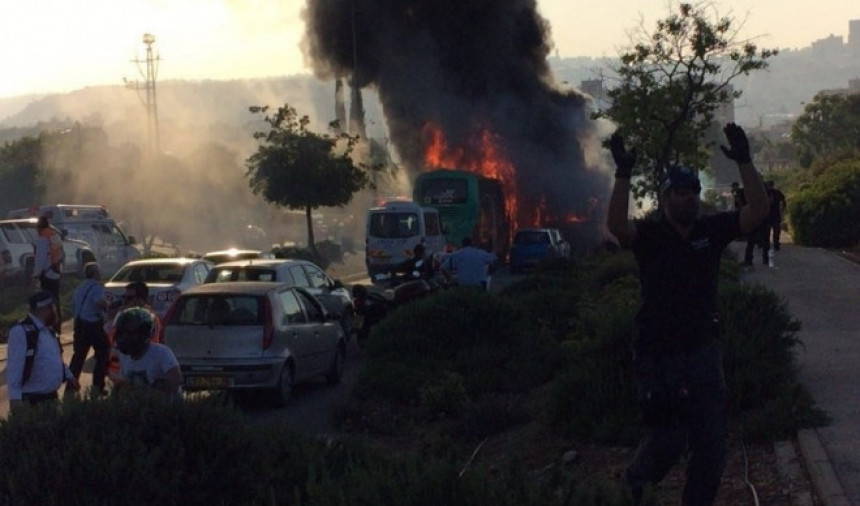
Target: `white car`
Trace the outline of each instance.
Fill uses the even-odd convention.
[[[0,255],[2,259],[3,270],[7,277],[14,276],[21,276],[29,279],[34,263],[34,245],[38,238],[37,219],[33,218],[14,219],[0,220]],[[62,243],[65,256],[63,264],[63,273],[68,274],[75,274],[83,278],[83,268],[86,263],[98,260],[89,244],[82,240],[70,239],[65,234],[58,231],[63,239]]]
[[[186,390],[266,390],[273,394],[274,403],[281,407],[289,401],[293,385],[320,376],[325,376],[330,384],[338,383],[343,375],[346,357],[346,339],[334,315],[328,313],[319,301],[305,290],[274,282],[207,283],[193,288],[180,295],[164,320],[163,341],[176,355],[184,376]]]
[[[124,265],[105,283],[106,296],[110,305],[120,302],[127,285],[132,282],[139,281],[145,282],[149,291],[149,304],[160,318],[164,317],[170,305],[180,294],[192,287],[203,283],[214,264],[205,260],[193,258],[152,258],[132,261]]]
[[[206,283],[214,283],[244,281],[274,281],[305,289],[319,300],[329,313],[336,315],[340,321],[346,335],[350,336],[353,329],[354,305],[350,291],[343,284],[340,280],[332,280],[321,267],[307,260],[291,259],[259,259],[228,262],[214,266],[207,279]]]

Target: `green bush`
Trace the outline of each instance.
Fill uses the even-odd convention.
[[[118,397],[64,401],[59,409],[46,405],[20,411],[0,423],[0,463],[5,477],[0,482],[0,504],[76,505],[127,504],[180,504],[253,505],[298,504],[306,506],[361,506],[373,504],[395,504],[405,506],[557,505],[568,504],[622,504],[619,491],[610,487],[579,489],[568,476],[557,473],[535,482],[534,475],[514,466],[503,466],[491,473],[479,466],[464,467],[462,460],[442,459],[395,458],[351,441],[318,441],[298,436],[278,426],[250,426],[238,412],[220,403],[204,399],[175,403],[145,391]]]
[[[800,322],[792,318],[784,302],[773,292],[761,286],[726,284],[720,292],[721,335],[724,348],[724,368],[733,413],[746,420],[744,430],[752,441],[772,441],[791,436],[799,429],[820,426],[827,423],[827,416],[816,407],[809,396],[797,382],[795,349],[800,343],[797,334],[801,327]]]
[[[638,280],[628,276],[617,279],[600,291],[593,293],[593,298],[583,305],[580,328],[564,342],[565,364],[562,372],[554,383],[549,409],[551,423],[564,433],[581,438],[605,442],[632,444],[640,435],[638,414],[630,371],[633,317],[638,307]]]
[[[356,386],[356,392],[360,397],[385,399],[399,403],[415,403],[420,397],[419,392],[423,385],[437,381],[443,374],[454,373],[462,377],[467,396],[476,401],[487,393],[524,392],[549,380],[553,374],[553,362],[558,355],[558,345],[550,336],[524,321],[521,311],[505,298],[481,291],[461,288],[447,290],[397,309],[376,327],[365,345],[367,361]]]
[[[855,245],[860,241],[860,201],[856,198],[860,193],[860,159],[856,159],[839,162],[790,197],[788,204],[788,212],[795,242],[807,246],[830,247],[847,247]]]

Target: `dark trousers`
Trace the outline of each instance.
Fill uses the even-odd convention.
[[[108,337],[104,330],[103,321],[91,322],[75,319],[75,323],[73,347],[73,355],[69,367],[75,378],[79,379],[82,370],[87,356],[91,347],[93,348],[95,361],[92,384],[100,390],[105,388],[105,378],[107,373],[110,348]]]
[[[41,290],[47,291],[53,296],[56,313],[56,321],[52,329],[58,334],[61,332],[61,325],[62,319],[60,303],[60,279],[51,279],[41,274],[39,278]]]
[[[780,237],[782,224],[781,219],[778,217],[773,219],[770,228],[769,233],[772,238],[772,246],[774,251],[779,251],[780,247]]]
[[[769,236],[771,227],[770,221],[768,220],[761,224],[752,232],[748,235],[744,261],[747,264],[753,264],[754,250],[756,246],[760,247],[762,251],[762,263],[767,265],[770,246]]]
[[[722,370],[722,353],[718,343],[711,343],[695,351],[676,355],[636,357],[634,361],[636,384],[648,432],[641,441],[633,461],[627,470],[627,481],[636,496],[646,484],[655,484],[662,480],[684,452],[689,455],[682,505],[687,506],[711,505],[715,499],[727,458],[726,430],[727,424],[727,391]]]

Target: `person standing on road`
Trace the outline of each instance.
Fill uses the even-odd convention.
[[[73,354],[70,364],[70,369],[78,381],[90,348],[94,350],[95,361],[92,384],[95,392],[99,394],[105,394],[105,379],[107,372],[110,347],[105,329],[104,313],[108,308],[108,304],[105,298],[105,291],[101,281],[101,274],[99,265],[92,261],[84,266],[85,280],[80,283],[73,293],[74,331]]]
[[[161,332],[161,321],[148,303],[148,287],[144,281],[134,281],[126,285],[120,307],[118,307],[114,314],[114,318],[110,319],[110,324],[107,331],[109,346],[108,375],[112,381],[116,379],[120,378],[120,371],[119,352],[116,345],[116,328],[115,319],[118,314],[126,309],[135,308],[140,308],[147,311],[151,314],[153,329],[151,334],[154,342],[160,342]]]
[[[462,247],[448,256],[443,263],[442,267],[446,277],[450,277],[452,273],[456,274],[457,284],[461,286],[471,286],[480,287],[486,290],[488,286],[488,280],[489,270],[497,259],[495,254],[473,246],[471,237],[463,237],[462,242]]]
[[[780,237],[782,225],[782,221],[787,204],[785,195],[779,190],[774,187],[774,181],[770,180],[765,182],[766,188],[769,194],[770,200],[770,213],[769,222],[768,241],[771,242],[773,251],[780,251]]]
[[[154,329],[153,313],[143,308],[135,307],[121,311],[115,321],[117,347],[119,351],[120,373],[115,385],[120,389],[130,386],[146,386],[154,388],[168,395],[178,397],[183,383],[183,376],[176,357],[169,347],[152,341]]]
[[[689,452],[683,501],[686,506],[710,505],[714,501],[726,462],[726,416],[727,394],[722,368],[722,353],[718,342],[717,287],[721,254],[727,245],[740,234],[752,232],[768,215],[768,202],[763,183],[752,162],[747,137],[742,128],[730,122],[723,130],[731,146],[721,148],[727,157],[737,162],[748,203],[739,209],[705,216],[699,214],[701,184],[695,171],[685,167],[672,167],[661,180],[658,191],[660,214],[658,219],[632,220],[628,217],[630,180],[637,156],[635,150],[626,151],[621,135],[612,135],[610,146],[617,169],[608,214],[608,227],[622,246],[632,249],[640,270],[641,304],[635,320],[636,334],[633,341],[633,371],[639,401],[647,431],[626,474],[626,481],[637,504],[645,486],[660,482],[685,451]]]
[[[39,291],[29,298],[29,315],[11,327],[8,334],[8,341],[6,375],[10,407],[10,411],[14,412],[26,403],[33,405],[58,400],[57,391],[65,381],[67,389],[78,390],[80,385],[62,360],[62,346],[51,327],[56,317],[53,295],[45,291]]]
[[[37,222],[38,237],[34,249],[33,281],[37,289],[49,292],[54,298],[57,315],[53,328],[57,334],[61,334],[61,327],[62,317],[60,309],[60,285],[63,268],[64,254],[62,240],[59,233],[51,226],[46,216],[40,216]]]

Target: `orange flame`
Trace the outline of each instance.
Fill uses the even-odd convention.
[[[507,213],[512,219],[516,219],[517,205],[517,190],[514,165],[505,157],[502,149],[498,145],[496,135],[486,128],[482,129],[471,139],[466,143],[471,147],[468,151],[462,146],[455,147],[449,146],[444,133],[438,125],[428,121],[422,133],[425,140],[425,165],[430,168],[449,168],[462,170],[478,174],[488,178],[499,180],[502,184],[505,192],[505,208]]]

